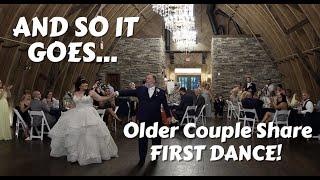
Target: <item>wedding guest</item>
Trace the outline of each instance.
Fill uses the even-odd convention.
[[[246,79],[246,83],[244,87],[244,91],[248,91],[252,93],[253,96],[257,91],[256,86],[256,84],[252,82],[252,79],[249,75]]]
[[[179,105],[180,106],[178,106],[172,110],[172,113],[175,119],[179,121],[181,121],[186,110],[188,106],[192,106],[193,104],[193,96],[187,93],[186,88],[182,87],[179,90],[181,97],[181,101]]]
[[[43,111],[50,127],[53,127],[57,120],[54,116],[50,115],[50,108],[45,103],[41,101],[41,93],[38,91],[34,91],[32,95],[33,97],[30,104],[30,109],[33,111]],[[34,116],[34,122],[33,126],[39,126],[41,123],[41,117]]]
[[[28,112],[29,109],[30,111],[31,98],[32,97],[28,95],[30,94],[24,94],[20,100],[19,105],[15,107],[17,111],[18,111],[25,123],[26,123],[27,127],[23,127],[26,129],[23,129],[25,138],[25,140],[30,140],[29,135],[30,137],[29,130],[30,126],[31,128],[31,120],[30,116]],[[14,121],[14,125],[16,124],[17,118],[15,114]]]
[[[170,108],[174,108],[174,107],[179,105],[181,100],[180,89],[180,87],[178,83],[175,83],[174,85],[174,89],[172,93],[167,95],[167,101]]]
[[[220,95],[219,97],[215,99],[214,105],[215,111],[215,116],[219,115],[218,116],[218,118],[222,118],[223,116],[223,111],[225,103],[222,96]]]
[[[295,108],[297,107],[299,102],[297,101],[296,96],[298,96],[294,93],[293,93],[291,89],[287,89],[286,92],[287,101],[290,108]]]
[[[267,83],[263,89],[262,88],[262,92],[265,96],[270,97],[275,95],[275,87],[270,78],[269,80],[268,78]]]
[[[281,94],[286,95],[285,89],[283,88],[282,84],[278,84],[276,88],[276,94]]]
[[[240,97],[239,94],[241,93],[239,93],[241,90],[239,86],[235,86],[230,92],[231,93],[230,98],[229,96],[231,102],[235,105],[238,105],[236,104],[240,101]]]
[[[298,112],[305,115],[307,113],[312,113],[314,111],[314,107],[313,103],[310,99],[310,95],[307,91],[303,90],[305,91],[302,91],[302,99],[303,101],[302,106],[302,110]]]
[[[317,107],[316,105],[317,112],[320,112],[320,98],[318,102],[317,103]]]
[[[1,80],[0,81],[0,140],[11,140],[12,138],[10,123],[10,115],[12,114],[9,106],[7,98],[10,96],[10,90],[12,87],[13,86],[8,86],[8,87],[3,84]]]
[[[54,106],[56,106],[56,102],[59,101],[53,97],[53,93],[52,91],[48,91],[45,97],[42,101],[43,103],[47,105],[50,109],[54,108],[58,108]]]
[[[277,94],[277,99],[273,101],[273,108],[276,110],[288,110],[288,105],[286,97],[284,94]],[[262,121],[263,123],[267,123],[273,120],[275,113],[276,112],[266,112],[266,113],[263,118]]]
[[[210,119],[211,118],[213,117],[212,108],[211,102],[213,98],[212,97],[211,89],[209,84],[207,82],[204,87],[201,95],[205,98],[205,104],[207,105],[205,109],[205,117]]]

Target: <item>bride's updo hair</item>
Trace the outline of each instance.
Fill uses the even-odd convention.
[[[75,84],[75,91],[80,91],[80,88],[81,84],[85,84],[83,83],[89,84],[87,80],[82,76],[79,76],[76,81]],[[84,95],[87,96],[89,95],[89,89],[86,90]]]

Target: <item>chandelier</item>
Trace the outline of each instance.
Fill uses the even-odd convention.
[[[194,47],[196,43],[196,39],[195,22],[193,11],[194,9],[194,5],[192,4],[153,4],[152,7],[153,11],[157,13],[164,18],[165,28],[172,32],[173,36],[173,41],[175,42],[178,49],[187,51]]]

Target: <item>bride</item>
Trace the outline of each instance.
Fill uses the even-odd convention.
[[[78,162],[81,166],[96,163],[100,163],[104,160],[108,160],[114,157],[118,157],[118,149],[107,127],[93,106],[93,99],[97,101],[105,101],[112,97],[100,96],[92,90],[88,90],[88,82],[80,76],[75,83],[75,90],[73,100],[75,103],[76,107],[71,109],[64,113],[62,115],[54,127],[49,131],[49,136],[52,140],[51,143],[51,151],[50,156],[55,157],[67,156],[67,160],[70,162]]]

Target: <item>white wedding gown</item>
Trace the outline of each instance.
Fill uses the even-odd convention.
[[[93,99],[89,96],[84,96],[80,98],[74,96],[73,99],[76,105],[76,107],[62,114],[61,117],[49,133],[49,137],[52,139],[51,144],[51,151],[50,156],[55,157],[67,156],[67,160],[70,162],[78,162],[81,166],[96,163],[100,163],[104,160],[108,160],[114,157],[118,157],[118,149],[107,127],[93,106]]]

